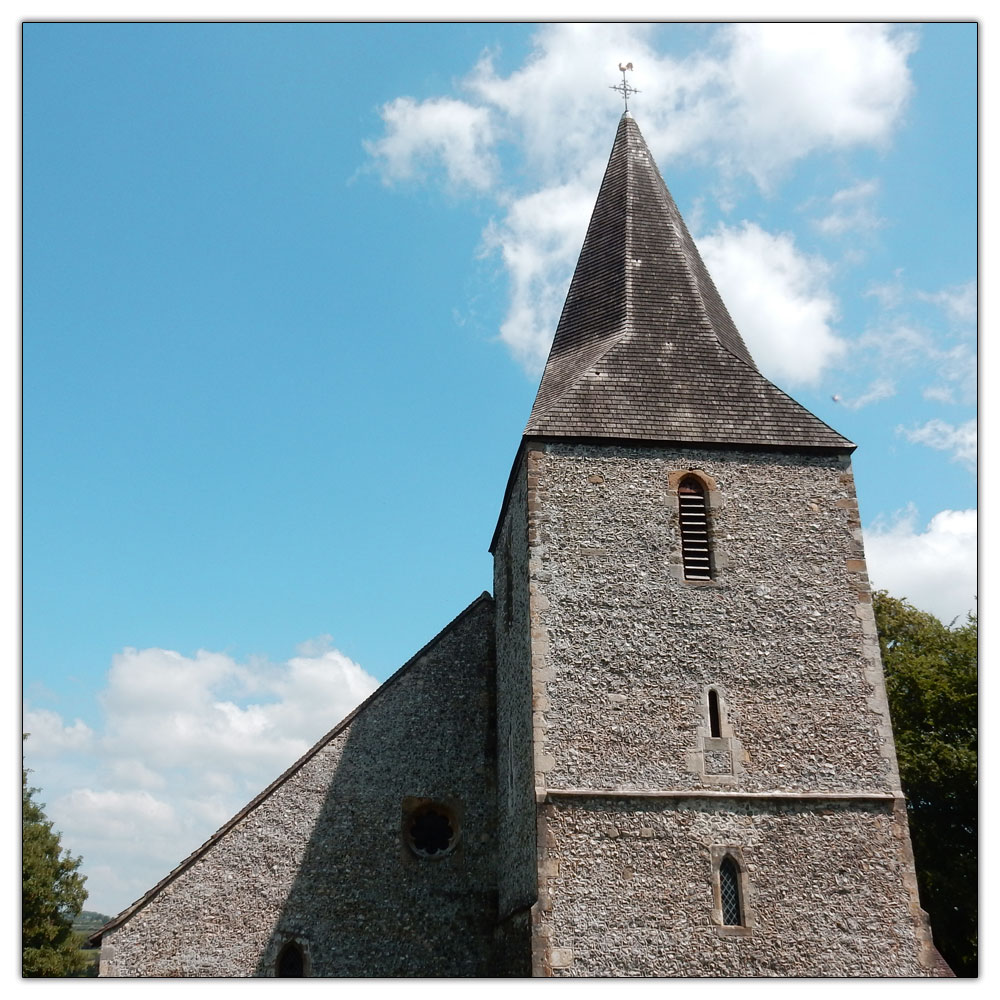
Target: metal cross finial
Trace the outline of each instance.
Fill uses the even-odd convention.
[[[625,64],[619,63],[619,68],[622,73],[622,84],[612,86],[608,89],[613,89],[620,93],[623,97],[625,102],[625,111],[628,112],[628,99],[631,94],[640,92],[628,83],[625,76],[626,71],[633,71],[633,64],[630,62]]]

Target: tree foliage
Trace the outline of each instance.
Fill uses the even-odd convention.
[[[54,831],[40,804],[34,800],[35,789],[27,785],[27,770],[22,770],[22,975],[28,977],[63,977],[84,975],[89,961],[80,948],[83,939],[72,931],[73,920],[80,912],[87,896],[84,886],[85,877],[77,871],[82,861],[62,849],[59,834]]]
[[[978,734],[977,617],[970,615],[964,625],[948,627],[933,616],[881,591],[874,594],[874,607],[903,789],[905,793],[922,906],[929,914],[936,946],[958,976],[977,976],[978,880]]]

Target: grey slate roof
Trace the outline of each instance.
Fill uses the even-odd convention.
[[[606,439],[849,451],[855,446],[760,375],[706,268],[634,120],[627,112],[621,119],[610,158],[524,436],[528,437]]]

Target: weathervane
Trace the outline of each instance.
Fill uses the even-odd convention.
[[[620,93],[623,97],[625,102],[625,112],[628,112],[628,99],[630,95],[639,91],[628,83],[625,76],[626,71],[633,71],[633,64],[630,62],[625,64],[619,63],[619,68],[622,73],[622,84],[612,86],[608,89],[613,89]]]

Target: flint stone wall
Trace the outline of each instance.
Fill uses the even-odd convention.
[[[529,564],[533,636],[545,648],[544,693],[536,693],[535,753],[545,788],[705,788],[704,771],[725,770],[727,748],[733,752],[731,787],[749,791],[896,791],[898,780],[852,477],[848,457],[553,444],[529,453],[535,480],[528,499],[538,524]],[[682,579],[676,483],[687,470],[695,470],[707,485],[715,574],[711,584],[690,584]],[[707,745],[706,691],[712,685],[720,692],[734,743]]]
[[[907,886],[907,839],[892,804],[739,803],[705,800],[591,802],[542,806],[547,833],[542,930],[553,966],[545,971],[557,976],[924,976],[920,914],[911,910]],[[713,846],[740,845],[746,872],[746,907],[752,911],[753,927],[746,936],[730,936],[713,916]]]
[[[303,948],[309,976],[494,975],[494,938],[497,913],[493,709],[493,600],[485,594],[374,694],[363,707],[200,855],[122,924],[103,937],[101,973],[113,976],[269,976],[283,944],[293,937]],[[403,803],[407,797],[429,798],[449,804],[461,821],[460,840],[451,855],[419,860],[402,841]]]
[[[531,521],[529,571],[538,837],[539,900],[533,914],[533,968],[535,975],[922,975],[931,946],[918,899],[896,765],[849,458],[842,456],[552,443],[534,445],[527,457],[527,507]],[[683,579],[677,489],[690,471],[705,485],[714,571],[711,583],[691,583]],[[712,872],[728,847],[743,856],[749,918],[744,927],[722,927]],[[719,694],[721,732],[711,736],[708,688]],[[774,794],[835,797],[794,801],[757,797]],[[869,801],[834,802],[840,794],[874,796]],[[737,798],[682,798],[700,791]],[[641,790],[661,797],[628,796]]]
[[[497,767],[499,907],[502,918],[531,906],[537,897],[537,877],[535,863],[535,793],[532,733],[532,645],[529,614],[527,482],[523,455],[518,464],[494,548],[494,591],[496,605],[497,717]],[[518,973],[529,974],[531,962]],[[529,941],[526,934],[523,943],[526,955]]]

